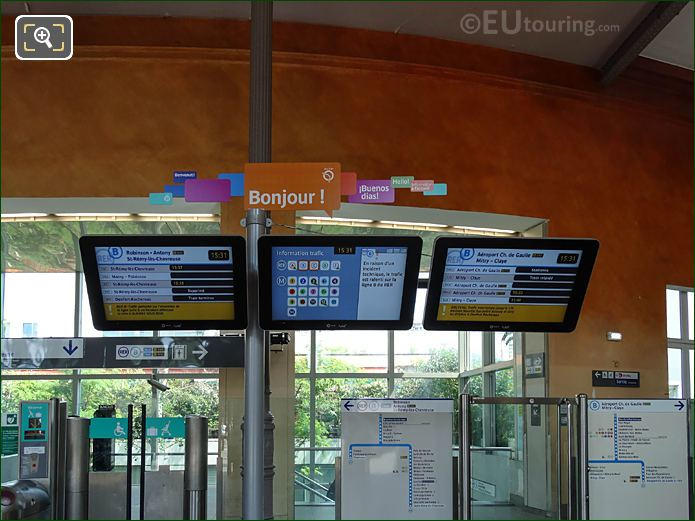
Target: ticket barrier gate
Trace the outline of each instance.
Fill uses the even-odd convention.
[[[472,405],[511,405],[556,407],[555,482],[555,514],[557,519],[588,519],[588,449],[587,426],[587,396],[583,393],[574,398],[518,397],[499,397],[483,398],[461,393],[459,397],[459,419],[458,428],[460,444],[458,458],[459,472],[458,493],[460,501],[459,519],[466,520],[472,519],[472,455],[476,448],[472,447]],[[563,472],[565,476],[566,507],[563,509]],[[562,436],[563,425],[565,432]]]
[[[132,519],[132,404],[129,408],[128,429],[128,455],[126,472],[90,472],[90,454],[89,419],[67,415],[66,403],[54,398],[48,401],[26,401],[20,403],[19,462],[19,480],[2,485],[2,519]],[[145,444],[144,428],[141,446],[139,519],[206,519],[208,418],[192,415],[185,418],[185,458],[183,471],[169,471],[169,466],[155,471],[145,471]],[[155,490],[146,499],[145,485]],[[145,407],[141,424],[145,425]],[[99,499],[89,502],[90,495]]]

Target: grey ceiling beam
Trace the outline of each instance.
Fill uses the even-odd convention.
[[[627,37],[616,51],[600,69],[601,77],[600,81],[604,86],[613,82],[635,59],[644,49],[681,10],[687,5],[687,1],[661,1],[656,3],[649,13]]]

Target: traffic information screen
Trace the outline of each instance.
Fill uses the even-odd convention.
[[[527,331],[547,326],[552,330],[565,330],[574,324],[583,299],[596,252],[597,242],[590,240],[466,238],[459,244],[436,245],[430,294],[428,300],[430,319],[446,328],[442,323],[454,323],[465,328],[473,327],[517,331]]]
[[[261,308],[261,324],[265,316],[275,323],[291,323],[308,322],[315,329],[352,326],[357,327],[366,323],[390,323],[395,327],[405,316],[412,323],[412,309],[408,313],[410,297],[414,295],[417,283],[417,269],[413,270],[413,262],[419,262],[421,243],[418,238],[399,238],[315,237],[299,238],[301,243],[291,243],[284,238],[266,248],[261,248],[261,284],[265,279],[270,297],[270,317]],[[263,238],[262,243],[275,240]],[[266,308],[269,303],[261,298]]]
[[[243,257],[227,239],[241,239],[214,236],[205,241],[204,237],[159,238],[150,244],[125,244],[122,236],[111,242],[99,237],[99,244],[90,244],[83,252],[96,270],[90,277],[96,284],[88,285],[91,303],[93,294],[100,303],[95,316],[106,327],[117,325],[121,329],[131,323],[149,323],[159,329],[190,327],[194,323],[221,323],[226,327],[239,319],[239,307],[245,316],[245,279],[236,263]],[[142,242],[143,237],[138,237],[138,243]]]

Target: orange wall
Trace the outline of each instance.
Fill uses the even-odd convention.
[[[643,387],[629,392],[634,396],[661,396],[666,393],[665,286],[669,283],[693,287],[693,180],[692,81],[642,62],[608,90],[599,88],[592,70],[482,47],[362,31],[278,24],[273,95],[273,161],[337,160],[363,178],[382,178],[402,174],[449,183],[449,196],[435,199],[399,190],[396,204],[521,215],[548,218],[551,236],[594,236],[603,242],[578,330],[571,335],[550,335],[551,395],[590,391],[590,369],[641,370]],[[242,169],[247,154],[248,52],[242,48],[248,25],[238,22],[137,19],[119,40],[114,18],[95,21],[102,26],[83,32],[73,59],[65,63],[17,62],[9,45],[2,46],[2,197],[144,196],[161,188],[175,169],[197,169],[204,177]],[[622,331],[622,343],[606,343],[605,332]],[[3,42],[11,38],[11,19],[3,21]],[[597,396],[619,395],[620,391],[597,389]],[[219,24],[239,30],[230,37]],[[175,42],[156,35],[181,35]],[[119,18],[117,28],[130,27]]]

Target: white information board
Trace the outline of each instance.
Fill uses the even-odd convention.
[[[452,433],[453,401],[446,399],[345,399],[341,401],[342,425],[342,462],[341,487],[342,519],[452,519],[453,512],[452,451]]]
[[[588,400],[589,519],[688,519],[689,499],[688,476],[688,442],[687,405],[686,400]]]

